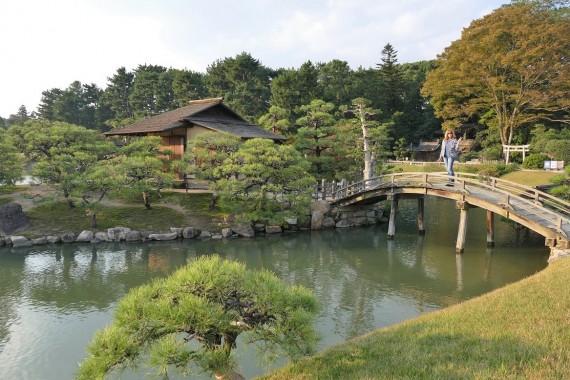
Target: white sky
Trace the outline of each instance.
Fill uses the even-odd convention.
[[[398,61],[402,63],[433,59],[461,35],[461,31],[473,21],[491,12],[510,0],[216,0],[212,1],[182,0],[1,0],[0,5],[0,116],[6,118],[24,104],[29,112],[36,110],[43,91],[55,88],[65,89],[74,81],[94,83],[104,90],[110,77],[121,67],[132,70],[142,63],[202,72],[216,60],[247,52],[269,68],[297,68],[306,61],[325,62],[335,59],[346,61],[353,69],[374,67],[380,61],[381,51],[388,42],[398,51]]]

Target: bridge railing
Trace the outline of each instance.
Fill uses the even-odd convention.
[[[534,188],[498,178],[476,174],[466,173],[456,173],[454,180],[454,190],[468,192],[467,186],[484,188],[495,193],[501,193],[504,197],[504,202],[507,207],[514,199],[518,199],[522,205],[526,203],[543,206],[548,214],[550,210],[558,213],[570,217],[570,203]],[[452,178],[445,173],[408,173],[396,173],[379,176],[366,180],[350,183],[346,181],[334,182],[321,182],[318,193],[320,198],[334,201],[352,196],[367,191],[380,188],[415,187],[437,188],[449,183]]]

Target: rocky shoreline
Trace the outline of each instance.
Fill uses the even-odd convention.
[[[325,201],[316,201],[311,204],[310,213],[305,220],[300,222],[295,218],[286,219],[281,225],[267,225],[260,223],[249,224],[241,223],[216,231],[202,230],[196,227],[170,227],[167,232],[141,231],[121,226],[110,228],[103,232],[95,232],[88,230],[84,230],[78,233],[74,232],[68,232],[57,236],[51,235],[30,239],[24,236],[12,234],[20,230],[18,226],[26,223],[26,219],[20,208],[12,204],[3,206],[13,214],[5,214],[3,219],[4,225],[3,229],[6,236],[0,237],[0,246],[23,247],[48,244],[69,243],[133,242],[156,241],[169,241],[179,239],[226,239],[242,237],[249,238],[262,234],[275,234],[305,230],[316,230],[332,228],[349,228],[375,224],[383,221],[384,213],[383,205],[379,204],[338,208]],[[5,232],[9,225],[9,233]]]

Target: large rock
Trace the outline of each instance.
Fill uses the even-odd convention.
[[[208,239],[212,238],[213,234],[211,232],[207,231],[202,231],[199,237],[199,238],[204,239]]]
[[[282,231],[282,230],[281,226],[277,225],[268,225],[270,226],[266,226],[265,231],[268,234],[272,234],[281,233]]]
[[[141,233],[137,230],[134,230],[130,231],[126,234],[125,241],[130,242],[136,241],[140,241],[141,239]]]
[[[185,239],[192,239],[196,238],[201,235],[201,230],[197,228],[193,227],[187,227],[182,230],[182,237]]]
[[[347,219],[343,219],[339,221],[338,221],[335,226],[337,228],[348,228],[353,227],[353,224],[351,220]]]
[[[115,242],[124,241],[126,238],[126,234],[131,231],[131,229],[126,227],[116,227],[112,228],[108,228],[107,233],[107,234],[110,240]]]
[[[28,227],[29,223],[28,219],[24,213],[21,205],[17,203],[10,203],[0,207],[0,229],[5,235],[10,235],[15,232],[20,231]]]
[[[76,234],[72,232],[67,232],[62,235],[61,236],[61,242],[66,243],[72,243],[76,241]]]
[[[323,220],[322,228],[334,228],[336,223],[335,221],[332,217],[326,216],[325,216]]]
[[[183,228],[171,227],[170,226],[170,231],[172,232],[176,232],[178,237],[178,238],[182,238],[183,230]]]
[[[52,244],[61,243],[61,238],[60,236],[56,236],[51,235],[47,236],[47,242]]]
[[[89,242],[94,238],[94,234],[92,231],[86,230],[84,230],[77,236],[76,241],[77,242]]]
[[[224,228],[221,230],[221,234],[223,238],[228,238],[232,236],[233,232],[231,228]]]
[[[286,230],[288,230],[297,231],[299,228],[298,218],[296,217],[291,217],[289,218],[285,218],[284,220],[284,224],[283,228]]]
[[[151,234],[147,237],[151,240],[161,241],[165,241],[176,240],[178,236],[177,232],[172,232],[168,233],[159,233]]]
[[[240,223],[235,225],[231,226],[231,229],[237,234],[243,237],[245,237],[250,238],[255,236],[255,233],[251,225],[244,223]]]
[[[311,229],[314,230],[319,230],[323,228],[324,218],[324,213],[321,211],[317,210],[312,212],[311,221]]]
[[[313,212],[318,211],[322,213],[323,214],[328,214],[331,210],[331,206],[329,202],[321,200],[313,202],[312,202],[310,206],[310,210]]]
[[[11,240],[13,247],[28,247],[33,245],[32,241],[28,240],[26,237],[22,236],[11,236]]]
[[[32,239],[32,244],[35,245],[43,245],[47,244],[47,237],[38,237],[40,238],[36,238]]]
[[[107,233],[105,232],[96,232],[94,238],[94,239],[102,241],[108,242],[112,241],[109,237]]]

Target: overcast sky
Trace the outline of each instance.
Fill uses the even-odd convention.
[[[374,67],[379,62],[382,48],[390,42],[398,53],[398,61],[402,63],[433,59],[461,35],[461,31],[473,21],[511,1],[504,0],[211,0],[1,0],[0,5],[0,116],[6,118],[24,104],[29,112],[36,110],[43,91],[55,88],[65,89],[74,81],[97,84],[102,89],[106,87],[108,78],[122,66],[131,71],[140,64],[150,64],[202,72],[216,60],[247,52],[264,65],[273,68],[297,68],[306,61],[325,62],[335,59],[346,61],[353,69]]]

